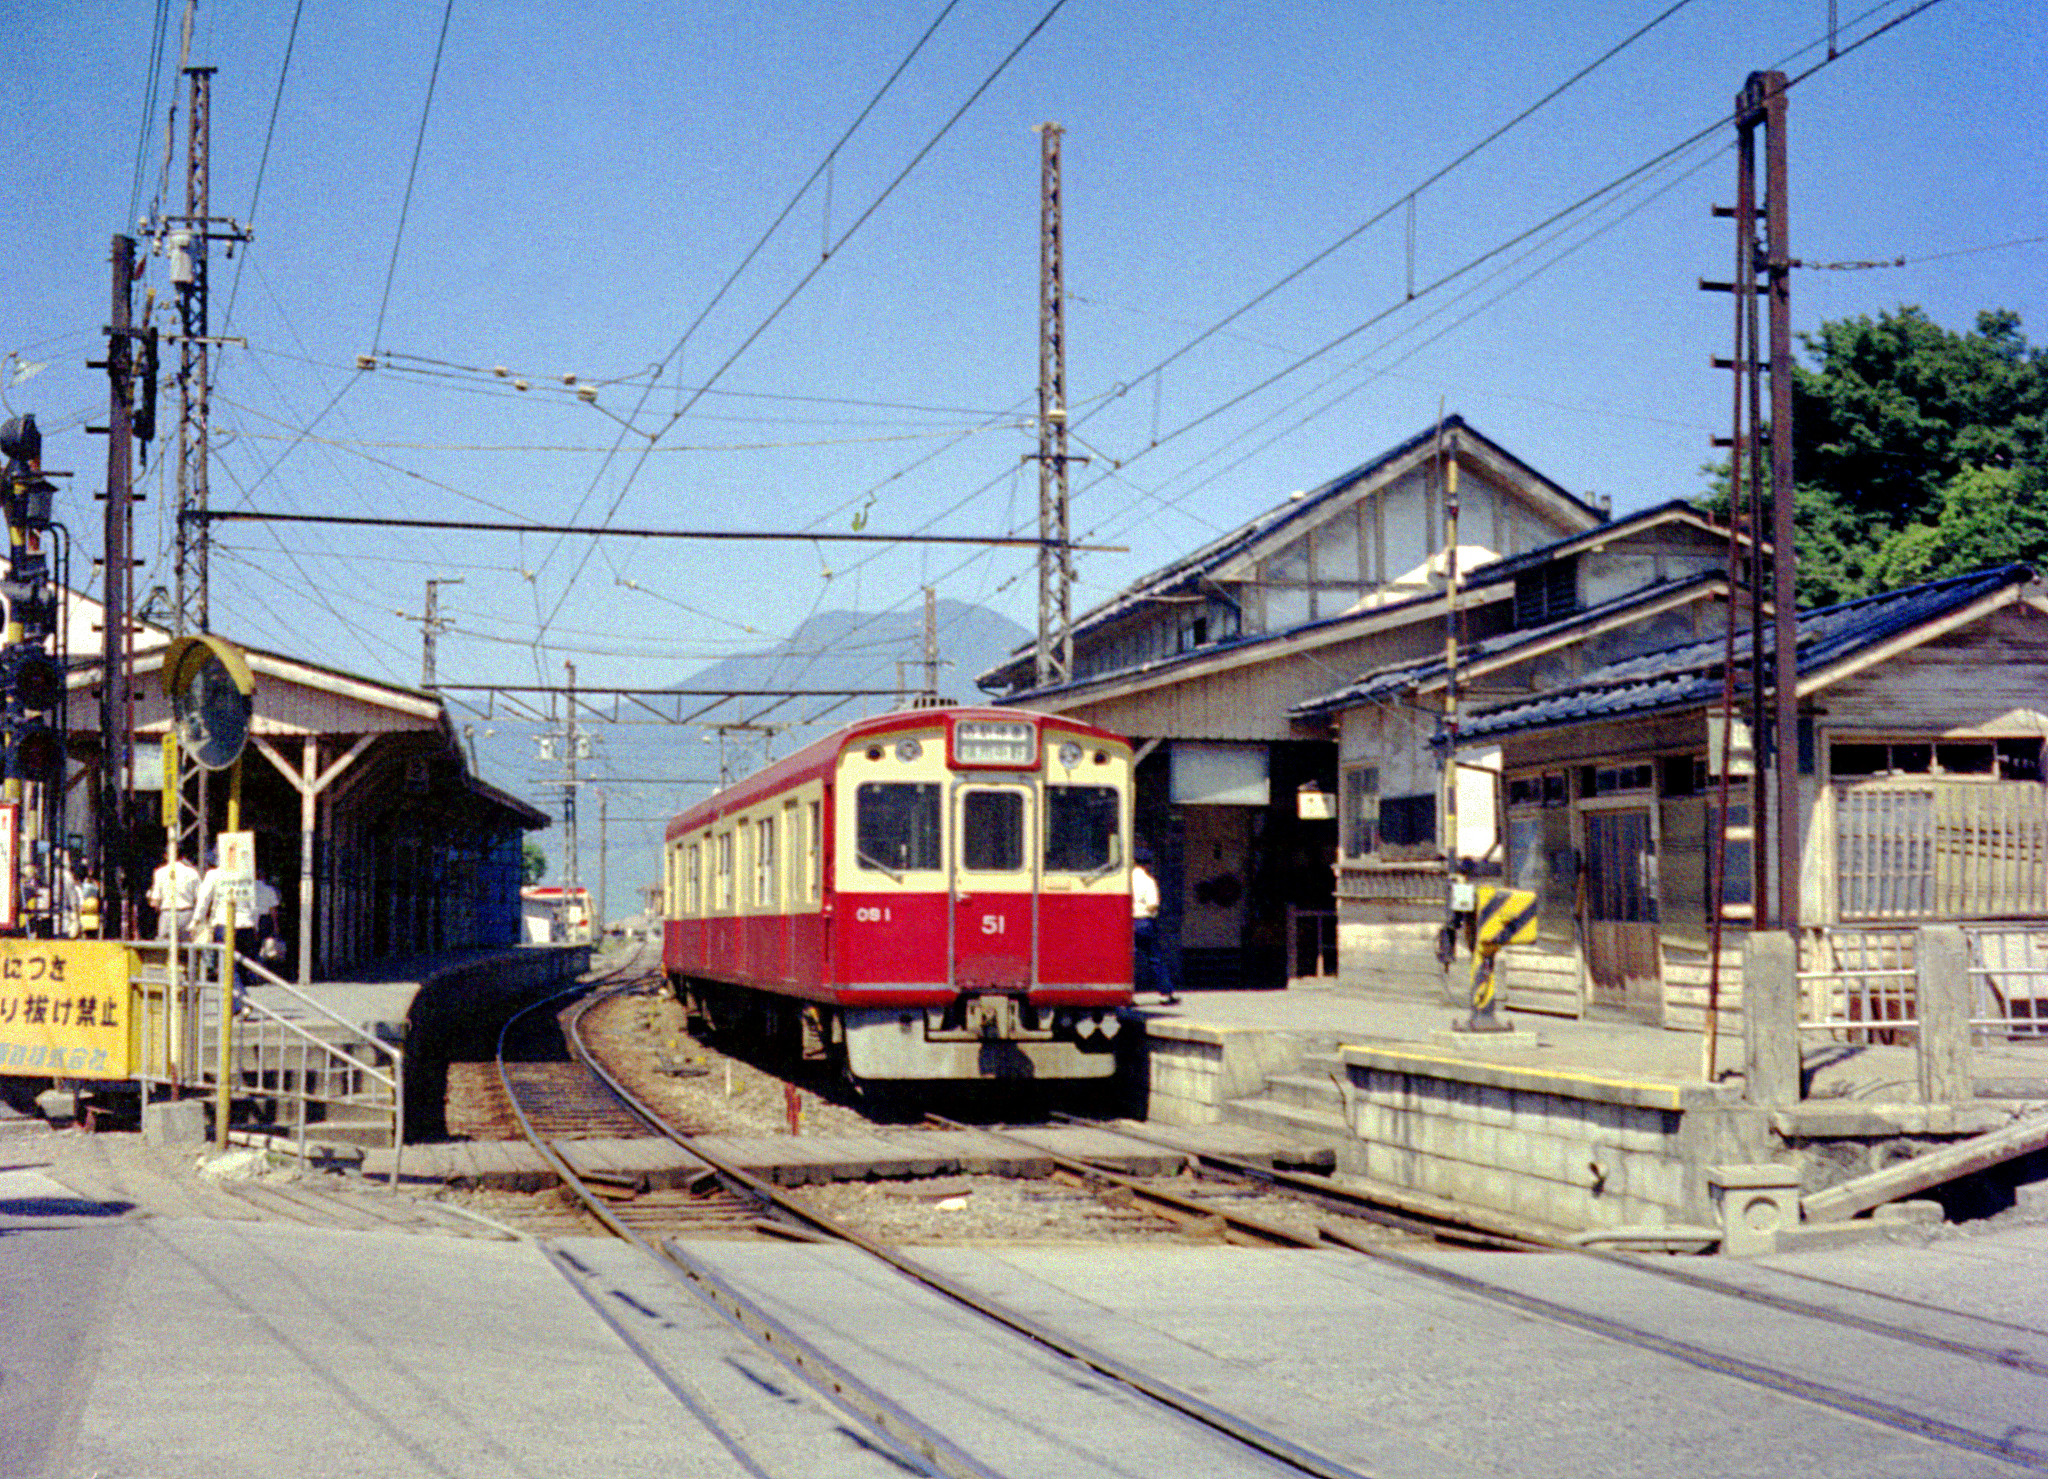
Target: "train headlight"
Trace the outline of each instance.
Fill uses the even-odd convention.
[[[1081,763],[1084,753],[1082,746],[1072,741],[1061,743],[1057,753],[1060,764],[1068,770],[1074,769]]]
[[[898,741],[895,747],[895,756],[900,762],[909,763],[918,760],[922,753],[922,746],[916,739],[906,738]]]

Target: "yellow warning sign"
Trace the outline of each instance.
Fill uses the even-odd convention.
[[[130,1007],[133,955],[123,944],[106,941],[0,939],[0,1074],[99,1079],[125,1079],[132,1072]]]
[[[1532,891],[1482,885],[1475,890],[1476,941],[1480,948],[1532,943],[1537,937],[1538,914],[1536,894]]]

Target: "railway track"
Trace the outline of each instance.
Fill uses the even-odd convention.
[[[1820,1380],[1598,1311],[1589,1300],[1577,1306],[1376,1245],[1328,1223],[1320,1229],[1320,1239],[1420,1279],[1436,1282],[1488,1301],[1792,1397],[1900,1429],[1926,1439],[2048,1473],[2048,1446],[2024,1441],[2014,1433],[1975,1429],[1849,1387]],[[1738,1301],[1793,1318],[1920,1349],[1956,1361],[2036,1378],[2048,1378],[2048,1331],[1824,1281],[1839,1301],[1833,1305],[1758,1283],[1743,1283],[1701,1274],[1680,1265],[1631,1254],[1523,1239],[1496,1239],[1502,1247],[1561,1255],[1601,1265],[1625,1279],[1660,1282],[1721,1299]],[[1313,1179],[1210,1153],[1198,1159],[1235,1179],[1293,1188],[1309,1200],[1367,1221],[1421,1232],[1428,1224],[1374,1205],[1367,1198],[1335,1185],[1312,1185]],[[1855,1302],[1910,1307],[1950,1332],[1879,1317],[1847,1307]],[[1108,1168],[1079,1160],[1066,1169],[1127,1187],[1137,1197],[1162,1195]],[[1958,1329],[2030,1336],[2041,1344],[2035,1351],[1959,1336]],[[1312,1244],[1286,1228],[1263,1224],[1248,1229],[1267,1241]],[[1634,1302],[1626,1291],[1607,1291],[1603,1303],[1626,1306]],[[1182,1213],[1199,1212],[1206,1205],[1196,1199],[1172,1199]],[[1149,1138],[1119,1124],[1117,1133]]]
[[[1325,1479],[1363,1479],[1359,1472],[1149,1374],[1136,1365],[1101,1352],[836,1223],[735,1166],[724,1165],[651,1109],[583,1050],[577,1031],[580,1009],[564,1025],[577,1058],[617,1101],[706,1163],[724,1194],[756,1203],[749,1227],[843,1244],[1030,1344],[1076,1370],[1067,1380],[1092,1378],[1140,1400],[1156,1422],[1200,1430],[1206,1442],[1231,1448],[1234,1461],[1202,1463],[1211,1473],[1292,1471]],[[583,1115],[598,1112],[586,1102],[569,1108],[550,1103],[521,1114],[522,1127],[594,1218],[673,1272],[689,1290],[807,1383],[828,1406],[854,1416],[879,1444],[918,1472],[961,1479],[995,1479],[1004,1472],[884,1393],[699,1259],[576,1170],[541,1129],[540,1113]],[[556,1265],[645,1361],[659,1365],[573,1263],[551,1252]],[[698,1405],[671,1371],[656,1372],[740,1458],[745,1447]],[[520,1104],[509,1065],[500,1064],[508,1098]],[[623,973],[607,989],[624,990],[638,981]],[[1077,1454],[1076,1473],[1087,1473],[1091,1465]],[[548,1081],[557,1086],[568,1076],[554,1075]]]
[[[1824,1327],[1840,1334],[1845,1350],[1879,1344],[1911,1347],[1930,1363],[1929,1392],[1967,1383],[1958,1371],[1996,1372],[1996,1381],[2027,1384],[2047,1377],[2048,1331],[1863,1290],[1745,1268],[1728,1279],[1657,1259],[1488,1236],[1388,1211],[1321,1179],[1206,1155],[1202,1165],[1219,1182],[1283,1188],[1335,1216],[1311,1238],[1218,1199],[1176,1193],[1085,1161],[1065,1160],[1059,1174],[1114,1188],[1172,1221],[1221,1221],[1231,1242],[1348,1251],[1403,1279],[1421,1280],[1523,1318],[1533,1317],[1783,1397],[1840,1412],[2023,1470],[2048,1472],[2048,1451],[2025,1430],[1959,1420],[1956,1412],[1929,1411],[1859,1377],[1852,1357],[1824,1371],[1796,1369],[1709,1337],[1732,1323],[1711,1311],[1732,1301],[1788,1332]],[[1156,1419],[1198,1429],[1236,1459],[1334,1479],[1358,1472],[1339,1460],[1294,1444],[1261,1424],[1151,1375],[1136,1360],[1080,1343],[1058,1328],[1001,1306],[959,1280],[875,1244],[736,1169],[712,1166],[724,1195],[734,1198],[734,1227],[819,1239],[857,1249],[917,1286],[1024,1340],[1081,1376],[1135,1396]],[[887,1450],[919,1472],[977,1477],[1002,1471],[854,1372],[771,1311],[772,1299],[751,1293],[676,1242],[656,1219],[623,1212],[639,1199],[587,1181],[582,1189],[598,1219],[660,1261],[694,1294],[811,1385],[828,1407],[856,1418]],[[1357,1235],[1362,1222],[1450,1240],[1559,1255],[1597,1271],[1564,1298],[1534,1270],[1557,1259],[1509,1260],[1481,1278],[1469,1266],[1396,1252]],[[540,1098],[568,1082],[604,1085],[618,1105],[656,1125],[652,1112],[586,1058],[587,1075],[537,1075]],[[594,1108],[565,1105],[567,1133]],[[1672,1314],[1646,1321],[1630,1313],[1647,1303]],[[1678,1291],[1650,1299],[1640,1292],[1649,1283]],[[689,1135],[663,1125],[661,1132],[689,1147]],[[1214,1472],[1230,1472],[1231,1462],[1204,1461]]]

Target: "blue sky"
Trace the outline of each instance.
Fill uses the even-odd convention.
[[[1727,413],[1728,302],[1694,286],[1730,270],[1731,129],[1721,128],[1621,194],[1432,291],[1430,286],[1721,118],[1751,69],[1802,71],[1825,59],[1826,3],[1636,0],[1577,3],[1208,5],[990,0],[919,4],[323,4],[215,4],[199,5],[191,60],[213,67],[213,210],[254,220],[255,242],[212,268],[215,331],[247,340],[220,356],[214,503],[280,510],[756,528],[998,533],[1034,518],[1038,153],[1033,123],[1063,123],[1069,396],[1077,434],[1076,531],[1130,553],[1081,557],[1077,608],[1455,410],[1565,486],[1627,510],[1693,493]],[[422,582],[447,576],[444,681],[558,680],[654,687],[832,609],[916,605],[921,584],[1032,621],[1036,580],[1022,551],[605,542],[226,525],[215,564],[215,627],[389,680],[417,682]],[[1943,0],[1799,83],[1790,106],[1792,247],[1805,260],[1917,258],[1903,269],[1797,274],[1796,325],[1915,303],[1952,328],[2000,305],[2048,341],[2048,243],[1969,251],[2045,234],[2039,141],[2048,131],[2043,11],[2019,0]],[[0,264],[0,373],[9,408],[39,414],[52,466],[70,467],[81,554],[93,553],[104,451],[81,427],[102,419],[107,240],[157,199],[182,6],[173,4],[154,113],[144,119],[156,5],[98,0],[63,7],[14,4],[4,154],[16,245]],[[1405,196],[1461,153],[1653,19],[1648,32],[1414,200],[1412,268]],[[645,731],[599,736],[600,773],[680,772],[676,743]],[[162,457],[153,457],[137,519],[144,589],[169,579]],[[902,72],[716,306],[706,306],[899,65]],[[1153,375],[1175,351],[1390,206],[1391,214]],[[613,879],[641,868],[655,824],[620,820]],[[689,790],[619,789],[614,817],[655,818]],[[1841,4],[1844,45],[1913,6]],[[537,797],[517,766],[491,777]],[[1372,321],[1330,354],[1308,352]]]

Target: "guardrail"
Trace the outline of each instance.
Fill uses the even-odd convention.
[[[207,943],[172,945],[159,942],[130,942],[141,964],[135,981],[139,1056],[135,1075],[145,1099],[153,1089],[220,1091],[223,1074],[230,1099],[265,1103],[274,1118],[280,1105],[288,1104],[300,1161],[309,1158],[309,1131],[316,1105],[330,1121],[337,1109],[367,1112],[370,1123],[386,1127],[395,1153],[391,1180],[395,1186],[404,1138],[404,1056],[401,1046],[379,1040],[256,960],[235,956],[245,982],[258,981],[285,994],[303,1013],[291,1016],[238,991],[223,1052],[220,979],[228,947]]]
[[[1848,1042],[1895,1042],[1918,1028],[1919,972],[1918,927],[1832,927],[1809,930],[1802,935],[1798,977],[1803,989],[1802,1031],[1831,1033]],[[1970,1025],[1975,1038],[2048,1036],[2048,923],[1983,923],[1960,924],[1968,944]]]

